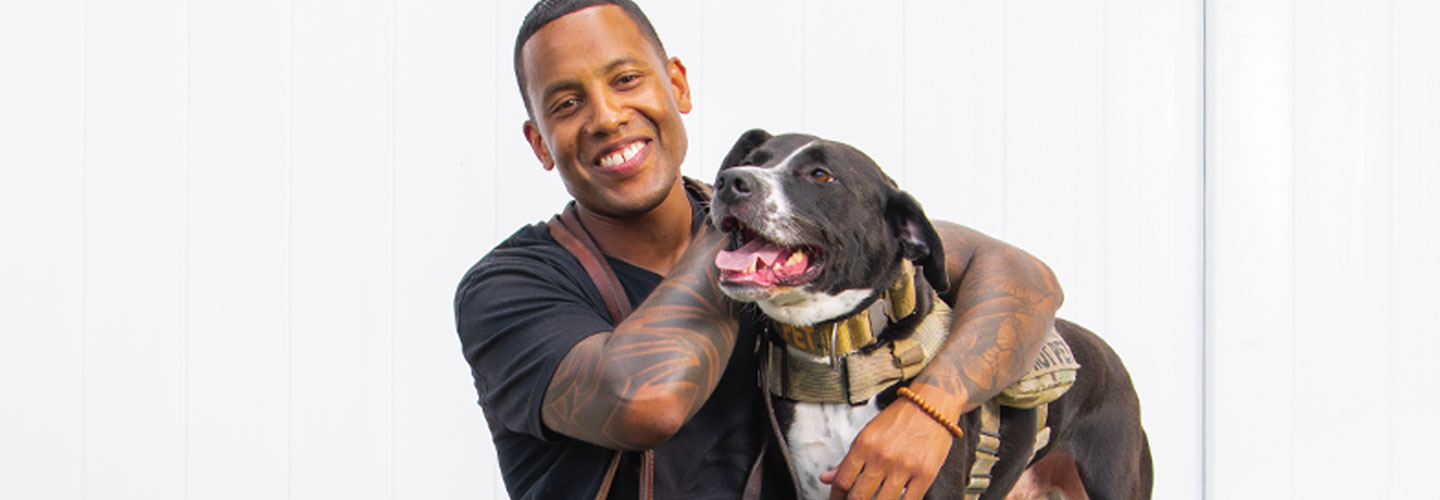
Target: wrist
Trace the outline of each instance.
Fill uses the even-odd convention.
[[[910,384],[908,389],[925,402],[933,409],[952,421],[955,421],[968,410],[979,406],[979,401],[973,405],[967,405],[968,401],[963,395],[954,394],[937,386],[916,381]]]
[[[964,433],[956,423],[956,419],[948,416],[935,408],[916,392],[907,387],[901,386],[898,391],[899,398],[906,400],[948,431],[954,438],[959,439],[964,437]]]

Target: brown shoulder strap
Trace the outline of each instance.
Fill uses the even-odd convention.
[[[617,451],[614,455],[609,465],[605,474],[601,485],[594,500],[607,500],[608,494],[612,486],[613,480],[618,468],[623,452]]]
[[[795,468],[791,453],[784,432],[779,425],[771,395],[773,382],[769,370],[774,369],[783,369],[783,363],[779,366],[772,366],[770,354],[764,354],[766,358],[760,360],[758,377],[761,385],[761,397],[766,410],[767,421],[770,427],[770,432],[776,441],[777,449],[793,488],[794,498],[803,498],[798,479],[800,477]],[[768,353],[774,345],[771,339],[762,337],[765,343],[760,348],[760,353]],[[746,500],[759,497],[746,497]]]
[[[639,486],[639,500],[653,500],[654,496],[654,470],[655,462],[653,449],[643,451],[640,481]]]
[[[578,219],[574,200],[562,212],[551,219],[547,224],[552,237],[580,262],[601,294],[613,323],[618,326],[633,310],[623,287],[598,247]],[[654,450],[643,451],[639,495],[642,500],[653,500],[654,472]],[[713,193],[708,185],[686,176],[683,180],[686,189],[700,202],[708,203]],[[617,451],[609,467],[595,500],[604,500],[607,496],[623,452]],[[757,463],[748,479],[746,499],[758,494],[760,477],[758,473],[761,469]]]
[[[601,294],[614,325],[618,325],[634,310],[618,278],[576,215],[575,202],[571,201],[562,212],[551,219],[547,224],[553,238],[580,262]],[[651,500],[653,495],[654,450],[647,450],[643,452],[639,495],[641,500]],[[606,500],[624,451],[617,451],[608,468],[595,500]]]
[[[571,201],[563,211],[548,222],[548,227],[553,238],[580,261],[603,298],[613,323],[617,326],[632,311],[632,307],[624,290],[613,270],[605,260],[604,256],[585,230],[576,215],[575,202]]]
[[[547,224],[552,237],[578,259],[600,292],[605,302],[613,323],[618,325],[633,309],[623,288],[613,270],[608,264],[598,247],[580,222],[576,213],[576,203],[572,200],[562,212],[553,217]],[[693,178],[682,177],[684,186],[699,202],[708,203],[713,193],[709,186]]]

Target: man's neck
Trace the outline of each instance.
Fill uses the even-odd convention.
[[[658,206],[645,214],[622,218],[595,213],[580,205],[577,215],[596,244],[604,254],[662,275],[668,274],[689,244],[691,235],[692,213],[691,205],[682,183],[677,180],[672,190]]]

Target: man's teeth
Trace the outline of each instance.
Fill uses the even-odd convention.
[[[606,156],[600,159],[599,164],[602,167],[612,167],[623,163],[633,158],[644,146],[643,141],[636,141],[616,152]]]

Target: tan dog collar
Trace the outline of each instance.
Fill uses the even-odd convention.
[[[913,313],[916,305],[914,282],[915,267],[910,261],[904,260],[897,280],[866,310],[839,321],[808,326],[785,325],[775,321],[776,332],[782,342],[798,350],[819,356],[827,356],[833,358],[850,354],[875,342],[878,334],[887,324],[906,317]]]
[[[867,349],[889,322],[905,318],[915,312],[914,266],[905,261],[899,278],[875,304],[853,317],[834,323],[805,327],[776,324],[776,334],[784,343],[771,342],[768,354],[767,381],[772,394],[796,401],[809,402],[863,404],[894,382],[912,379],[932,359],[948,336],[952,317],[951,308],[931,292],[933,308],[910,336]]]

